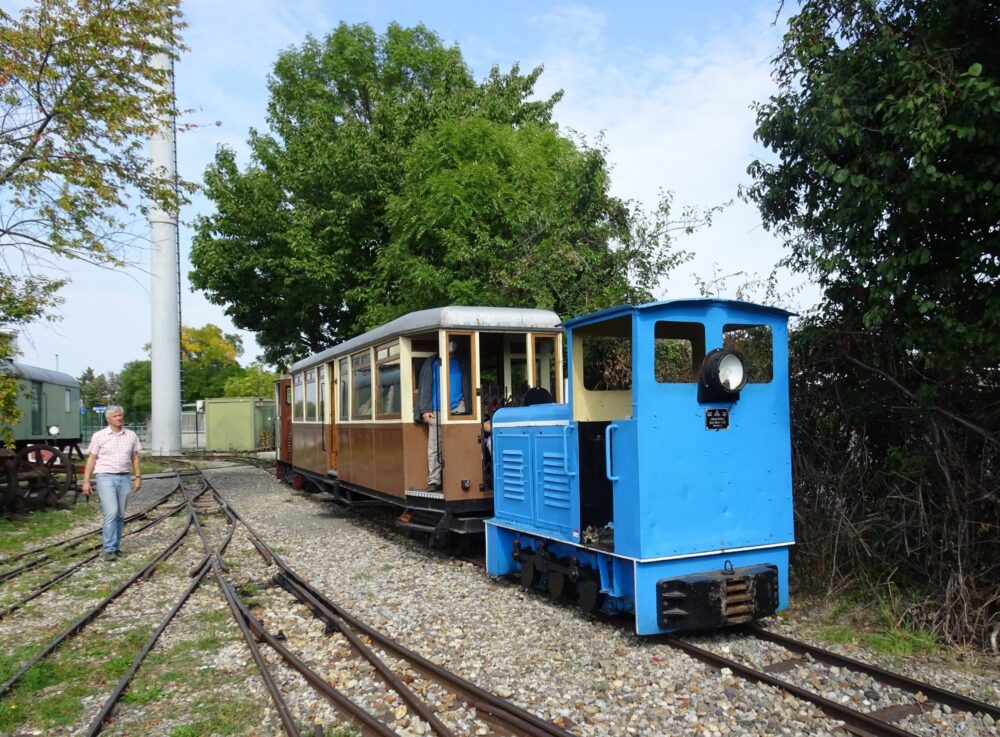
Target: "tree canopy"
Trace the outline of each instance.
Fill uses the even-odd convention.
[[[802,555],[796,567],[826,581],[868,579],[885,591],[901,584],[912,592],[903,616],[954,641],[968,642],[1000,627],[1000,511],[995,480],[1000,466],[1000,340],[1000,201],[994,195],[1000,163],[1000,17],[997,4],[980,0],[805,0],[790,23],[773,70],[779,93],[758,106],[757,138],[777,154],[777,162],[754,161],[749,195],[759,206],[766,226],[785,238],[791,266],[815,275],[824,289],[824,303],[805,320],[793,340],[797,518]]]
[[[996,4],[979,0],[864,0],[808,0],[792,20],[774,70],[780,93],[758,107],[757,139],[779,154],[779,163],[755,162],[750,169],[755,181],[748,194],[758,203],[766,225],[787,239],[791,265],[819,276],[830,307],[853,325],[890,331],[903,350],[919,350],[923,362],[953,373],[1000,364],[1000,343],[993,338],[1000,327],[1000,200],[992,193],[998,182],[1000,139],[1000,17]]]
[[[0,10],[0,241],[7,272],[0,275],[0,323],[26,322],[47,314],[59,300],[55,293],[66,282],[37,273],[38,265],[52,266],[52,257],[87,260],[101,265],[124,265],[135,237],[130,228],[136,214],[153,205],[172,212],[181,204],[172,179],[152,170],[144,153],[145,141],[176,106],[166,72],[152,67],[151,58],[161,51],[174,56],[181,48],[179,15],[176,0],[95,0],[83,4],[69,0],[38,0],[27,5],[16,18]]]
[[[322,349],[406,311],[458,302],[550,307],[569,313],[619,302],[651,285],[628,279],[633,260],[650,266],[649,275],[675,263],[664,230],[648,238],[631,238],[629,229],[636,221],[626,205],[610,196],[604,153],[561,136],[550,115],[561,94],[540,100],[533,93],[542,68],[523,75],[516,65],[506,73],[494,68],[483,82],[474,81],[457,47],[447,47],[425,27],[405,28],[393,23],[379,36],[368,25],[341,25],[321,41],[313,38],[279,56],[270,79],[269,134],[250,131],[251,162],[241,172],[233,151],[222,147],[204,177],[216,213],[198,219],[192,251],[191,283],[225,308],[236,326],[254,331],[268,361],[276,362]]]

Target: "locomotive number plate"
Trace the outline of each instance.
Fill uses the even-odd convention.
[[[707,408],[705,411],[705,426],[707,430],[721,430],[729,428],[729,409],[723,408]]]

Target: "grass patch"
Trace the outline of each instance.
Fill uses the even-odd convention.
[[[92,518],[96,520],[98,507],[85,504],[79,504],[67,509],[41,509],[26,512],[23,519],[0,519],[0,555],[4,556],[17,554],[29,549],[51,543],[52,539]]]
[[[122,696],[122,702],[130,704],[135,704],[139,705],[148,704],[157,701],[165,694],[165,690],[161,687],[157,686],[150,686],[148,687],[127,691]]]

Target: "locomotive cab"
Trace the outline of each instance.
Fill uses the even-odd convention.
[[[566,322],[569,364],[569,404],[563,407],[502,409],[495,419],[495,516],[487,525],[487,570],[495,575],[519,574],[526,585],[543,584],[555,598],[574,595],[583,606],[633,614],[640,634],[733,624],[773,613],[787,604],[787,553],[793,539],[787,365],[787,311],[725,300],[685,300],[609,309]]]

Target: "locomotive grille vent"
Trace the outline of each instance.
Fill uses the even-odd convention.
[[[502,454],[502,474],[503,496],[509,498],[522,501],[525,497],[526,481],[524,471],[524,454],[518,450],[504,450]]]
[[[751,578],[743,575],[738,577],[727,577],[725,581],[724,598],[724,620],[730,623],[737,624],[750,621],[754,612],[754,598]]]

